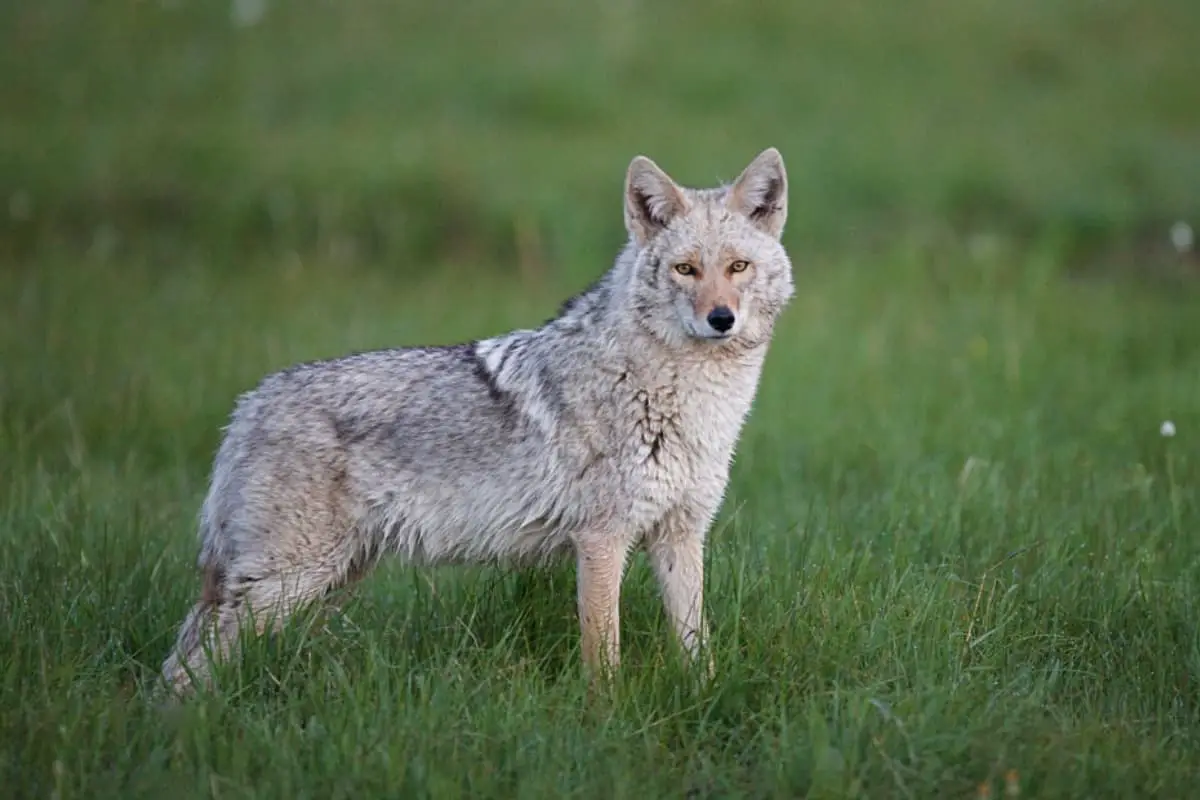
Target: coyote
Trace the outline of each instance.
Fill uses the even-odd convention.
[[[534,563],[574,554],[583,666],[592,678],[619,663],[619,591],[628,556],[644,549],[661,588],[665,611],[688,660],[693,662],[708,634],[702,606],[704,538],[725,493],[734,449],[756,392],[775,321],[793,295],[790,259],[780,241],[787,214],[787,178],[781,154],[771,147],[758,155],[732,184],[706,189],[684,188],[644,155],[631,160],[624,184],[624,219],[629,239],[610,270],[541,326],[464,344],[391,349],[296,365],[266,377],[238,399],[213,464],[210,487],[199,514],[201,596],[186,617],[161,672],[167,686],[181,691],[211,682],[209,657],[230,657],[249,610],[260,633],[281,624],[294,610],[361,576],[388,553],[418,564],[477,562]]]

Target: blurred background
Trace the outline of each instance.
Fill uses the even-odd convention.
[[[851,276],[847,296],[864,307],[907,284],[1020,271],[1033,253],[1043,273],[1118,277],[1177,289],[1197,276],[1192,229],[1200,217],[1199,6],[1190,0],[845,2],[841,3],[610,0],[601,4],[526,0],[426,3],[257,0],[45,1],[0,7],[0,212],[0,243],[10,413],[36,428],[46,409],[87,387],[97,447],[133,412],[140,420],[123,434],[126,449],[146,432],[150,455],[178,436],[204,454],[233,391],[282,363],[360,347],[473,337],[538,320],[608,266],[623,239],[620,192],[625,167],[635,153],[650,155],[681,182],[698,186],[731,179],[762,147],[777,146],[792,178],[787,242],[800,272],[801,293],[830,273]],[[174,420],[202,418],[208,432],[189,439]]]
[[[452,261],[478,270],[587,275],[602,269],[620,236],[620,178],[631,155],[645,153],[691,184],[728,179],[761,148],[773,144],[783,151],[793,177],[789,240],[801,257],[817,248],[862,251],[922,232],[1055,239],[1075,267],[1132,249],[1138,257],[1161,256],[1174,221],[1195,221],[1198,199],[1197,9],[1189,0],[1016,2],[923,0],[908,3],[654,2],[559,3],[544,1],[429,3],[240,0],[47,2],[4,4],[1,172],[7,203],[3,234],[6,261],[24,260],[49,247],[99,260],[151,256],[165,269],[199,255],[221,268],[287,256],[385,265],[394,278],[423,276]]]

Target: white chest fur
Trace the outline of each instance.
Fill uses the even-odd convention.
[[[732,456],[755,394],[761,369],[761,358],[749,362],[701,363],[684,370],[661,371],[650,380],[630,385],[623,417],[630,445],[623,456],[630,468],[627,485],[637,518],[651,518],[682,502],[693,501],[707,506],[719,501],[725,485]]]

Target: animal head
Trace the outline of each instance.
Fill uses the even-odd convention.
[[[636,317],[658,337],[670,344],[691,341],[716,346],[736,341],[752,345],[766,341],[776,318],[793,295],[790,259],[780,241],[787,215],[787,179],[783,159],[777,150],[771,147],[758,155],[732,184],[710,189],[693,189],[680,186],[650,159],[639,155],[629,164],[625,184],[625,222],[633,252],[631,299]]]

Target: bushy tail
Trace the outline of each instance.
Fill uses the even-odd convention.
[[[168,687],[179,693],[195,688],[195,683],[206,683],[210,676],[206,643],[211,641],[210,633],[212,625],[219,620],[224,596],[225,572],[223,568],[211,564],[204,567],[204,582],[200,599],[187,614],[179,630],[174,646],[162,666],[162,676]]]

